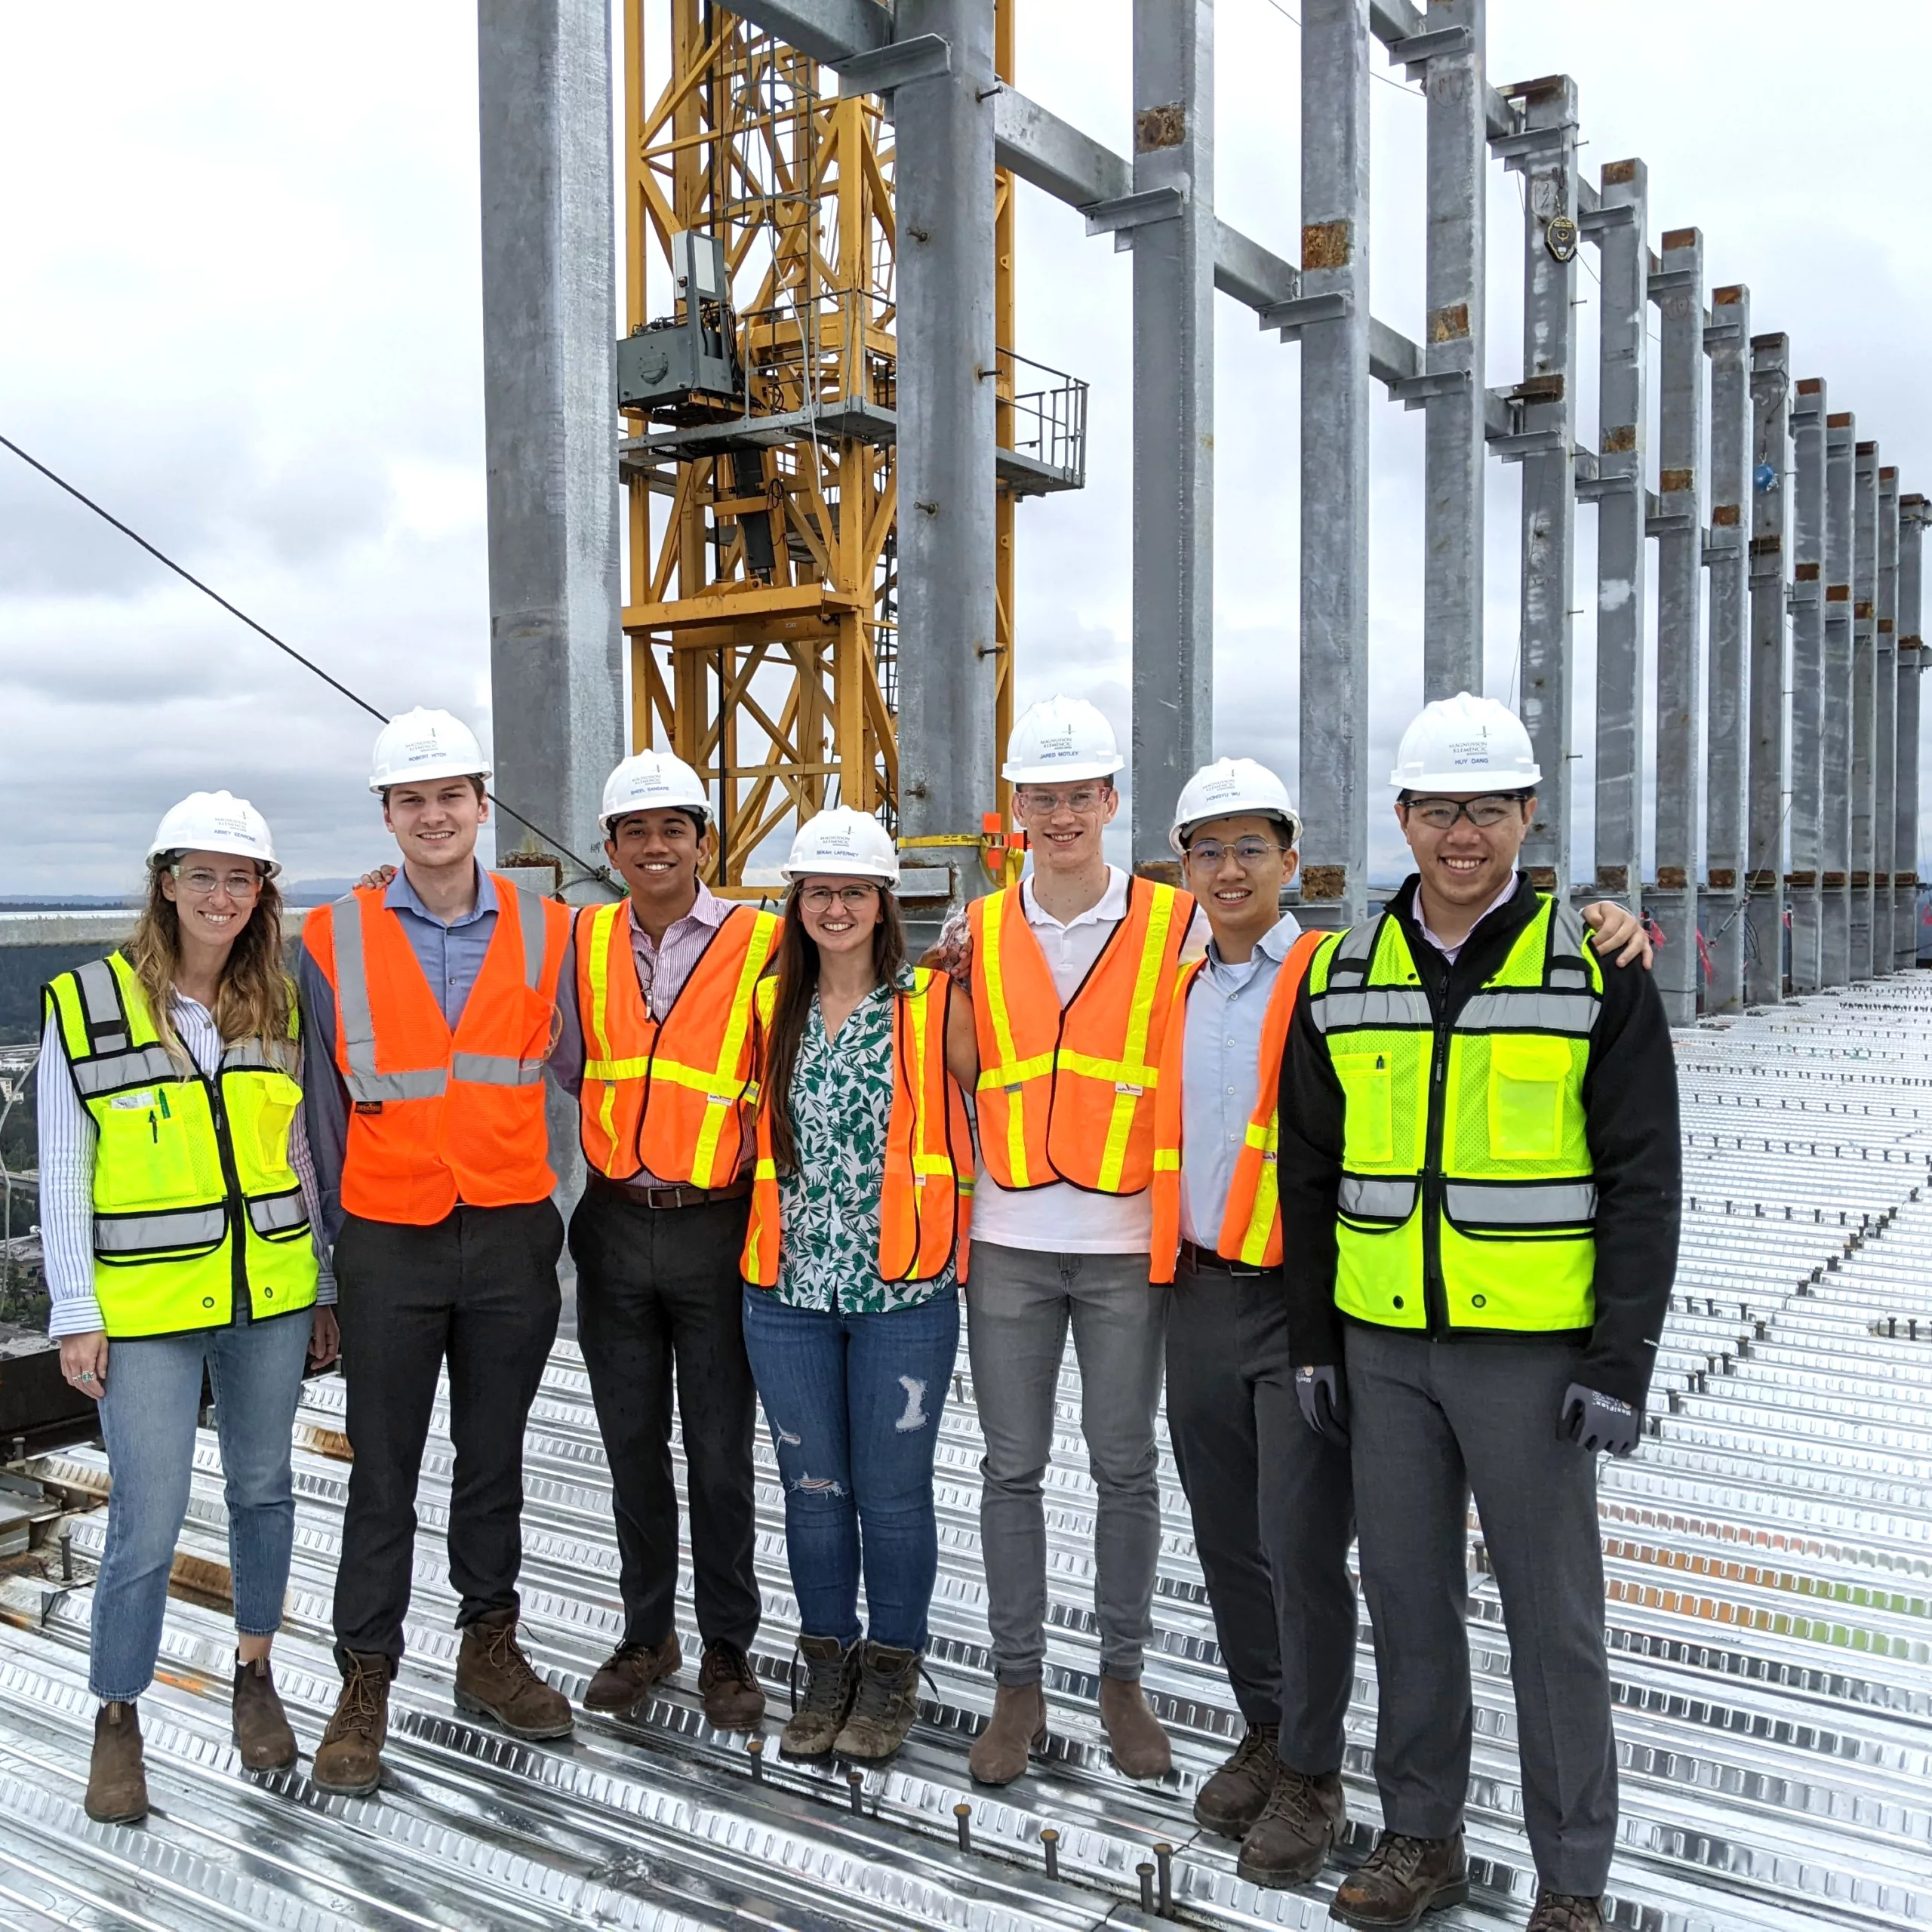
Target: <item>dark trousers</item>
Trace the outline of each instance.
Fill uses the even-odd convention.
[[[338,1661],[349,1652],[401,1657],[411,1584],[417,1484],[441,1369],[448,1362],[454,1466],[447,1539],[451,1582],[460,1598],[458,1628],[491,1611],[518,1608],[524,1428],[556,1331],[561,1300],[555,1269],[562,1240],[561,1217],[549,1200],[488,1209],[462,1205],[433,1226],[412,1226],[347,1217],[334,1248],[349,1439],[353,1454],[334,1614]]]
[[[1472,1701],[1466,1631],[1468,1503],[1473,1491],[1509,1635],[1525,1823],[1541,1883],[1560,1893],[1595,1897],[1604,1890],[1619,1811],[1594,1457],[1555,1432],[1561,1397],[1577,1373],[1581,1351],[1566,1343],[1446,1342],[1349,1324],[1345,1343],[1364,1592],[1373,1622],[1379,1684],[1376,1773],[1387,1828],[1410,1835],[1438,1838],[1461,1828],[1471,1754]]]
[[[1250,1724],[1279,1724],[1278,1754],[1292,1768],[1312,1777],[1338,1770],[1343,1762],[1345,1719],[1355,1680],[1358,1616],[1346,1558],[1355,1530],[1349,1452],[1318,1438],[1303,1423],[1294,1392],[1284,1295],[1279,1271],[1241,1278],[1190,1266],[1184,1257],[1178,1267],[1167,1331],[1167,1410],[1171,1439],[1192,1516],[1223,1660],[1241,1713]]]
[[[740,1263],[749,1206],[746,1199],[657,1210],[595,1184],[586,1189],[571,1220],[569,1243],[578,1270],[577,1327],[612,1481],[627,1643],[657,1646],[672,1633],[678,1571],[679,1518],[670,1443],[674,1371],[691,1515],[696,1614],[702,1639],[749,1647],[758,1628],[761,1604],[755,1569],[754,1444],[757,1401],[743,1337]]]

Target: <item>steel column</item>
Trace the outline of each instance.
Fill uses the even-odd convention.
[[[1306,817],[1302,875],[1303,919],[1318,927],[1349,924],[1366,912],[1367,841],[1364,769],[1367,734],[1367,611],[1369,476],[1369,0],[1306,0],[1303,9],[1301,75],[1303,260],[1302,297],[1324,312],[1301,327],[1300,793]]]
[[[1823,380],[1800,380],[1791,412],[1794,477],[1792,610],[1791,792],[1789,886],[1792,909],[1790,985],[1794,993],[1815,991],[1822,985],[1823,704],[1825,648],[1823,584],[1826,518],[1826,419],[1829,395]]]
[[[1876,598],[1874,641],[1874,780],[1872,882],[1872,971],[1887,976],[1895,969],[1893,879],[1897,811],[1897,635],[1899,509],[1898,473],[1895,468],[1881,467],[1877,475]]]
[[[949,71],[903,84],[896,95],[898,339],[918,349],[902,357],[898,370],[900,648],[897,725],[902,838],[976,841],[996,804],[995,721],[998,678],[995,600],[997,364],[994,337],[993,0],[902,0],[896,17],[900,39],[933,34],[950,45]],[[980,895],[991,884],[971,843],[949,857],[953,903]]]
[[[1705,1006],[1711,1012],[1736,1011],[1744,1001],[1745,949],[1743,910],[1748,834],[1747,777],[1751,743],[1746,639],[1749,617],[1749,540],[1746,525],[1754,435],[1749,370],[1749,291],[1740,284],[1715,290],[1706,339],[1712,368],[1709,454],[1710,526],[1706,551],[1709,593],[1706,890],[1701,918],[1711,964]]]
[[[1841,411],[1828,417],[1826,427],[1824,691],[1821,727],[1823,775],[1822,795],[1821,972],[1826,986],[1845,985],[1851,974],[1850,888],[1853,775],[1853,658],[1852,606],[1855,550],[1855,423],[1852,414]]]
[[[1878,588],[1877,540],[1878,445],[1868,441],[1857,445],[1854,462],[1854,553],[1852,623],[1852,731],[1850,871],[1848,885],[1850,978],[1871,977],[1874,966],[1873,884],[1875,844],[1875,623]]]
[[[1586,489],[1598,505],[1595,865],[1597,891],[1638,909],[1641,901],[1642,761],[1644,694],[1647,487],[1646,472],[1649,252],[1647,242],[1647,174],[1641,159],[1607,164],[1602,171],[1598,210],[1583,218],[1584,229],[1597,239],[1600,263],[1599,448],[1597,480]]]
[[[1914,494],[1900,498],[1897,583],[1897,807],[1894,841],[1894,921],[1897,965],[1901,971],[1915,966],[1918,955],[1919,915],[1918,907],[1920,851],[1921,681],[1927,657],[1921,635],[1923,533],[1932,510],[1924,495]]]
[[[583,884],[582,870],[549,843],[559,841],[595,860],[597,808],[608,771],[623,754],[614,363],[616,322],[610,16],[607,0],[480,0],[478,10],[485,414],[494,789],[549,837],[505,817],[497,826],[500,857],[546,854],[561,863],[567,884]]]
[[[1789,346],[1786,336],[1774,334],[1753,337],[1751,344],[1753,487],[1749,568],[1749,621],[1748,815],[1746,878],[1746,999],[1752,1004],[1776,1003],[1784,993],[1784,895],[1781,888],[1789,765],[1786,722],[1787,599],[1786,534],[1789,506],[1787,413],[1789,398]]]
[[[1453,36],[1426,63],[1427,125],[1426,325],[1423,352],[1426,395],[1423,651],[1424,700],[1482,690],[1485,432],[1485,204],[1487,157],[1484,65],[1486,0],[1436,0],[1427,14],[1429,32]]]
[[[1133,243],[1133,680],[1132,853],[1136,869],[1177,875],[1167,836],[1180,786],[1210,757],[1213,735],[1214,209],[1214,0],[1134,0],[1134,193],[1173,197],[1168,216],[1120,232]]]
[[[1509,91],[1523,103],[1525,125],[1507,164],[1525,176],[1524,380],[1512,395],[1520,406],[1521,481],[1521,566],[1519,710],[1542,772],[1536,814],[1522,848],[1521,863],[1537,884],[1567,900],[1571,877],[1571,655],[1574,550],[1574,400],[1577,103],[1574,81],[1558,75]]]
[[[1700,230],[1688,227],[1665,234],[1660,269],[1651,276],[1651,290],[1661,310],[1659,509],[1653,523],[1658,536],[1658,621],[1655,912],[1669,940],[1657,960],[1657,983],[1672,1024],[1687,1025],[1697,1017],[1701,974],[1695,921],[1703,788],[1701,761],[1703,691],[1702,460],[1706,397],[1703,244]]]

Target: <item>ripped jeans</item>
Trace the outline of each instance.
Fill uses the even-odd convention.
[[[786,1493],[787,1555],[804,1635],[832,1637],[848,1646],[861,1635],[857,1595],[863,1566],[871,1641],[923,1652],[937,1562],[933,1472],[937,1430],[956,1356],[960,1323],[958,1292],[950,1286],[926,1303],[888,1312],[849,1315],[793,1309],[756,1287],[744,1291],[743,1329],[747,1353],[773,1438]]]

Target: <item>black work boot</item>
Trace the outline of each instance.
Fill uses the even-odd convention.
[[[1367,1862],[1341,1882],[1331,1906],[1331,1915],[1349,1925],[1367,1928],[1406,1928],[1416,1927],[1425,1913],[1468,1900],[1469,1884],[1463,1834],[1439,1839],[1418,1838],[1385,1830]]]
[[[1231,1838],[1240,1838],[1263,1814],[1274,1787],[1277,1767],[1276,1743],[1279,1728],[1275,1724],[1251,1724],[1235,1750],[1201,1786],[1194,1804],[1194,1817],[1203,1828]]]
[[[917,1715],[921,1652],[883,1645],[868,1641],[862,1647],[857,1692],[847,1721],[833,1746],[837,1754],[862,1761],[879,1762],[891,1758],[900,1748]]]
[[[144,1819],[149,1810],[139,1720],[135,1703],[117,1700],[103,1703],[97,1713],[85,1807],[88,1816],[97,1823],[129,1825]]]
[[[1346,1807],[1339,1773],[1312,1777],[1282,1764],[1264,1810],[1244,1838],[1237,1868],[1238,1875],[1261,1887],[1283,1887],[1307,1883],[1318,1875],[1346,1826]]]

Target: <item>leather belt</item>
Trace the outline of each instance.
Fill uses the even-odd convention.
[[[1213,1251],[1203,1248],[1191,1241],[1183,1240],[1180,1244],[1180,1259],[1194,1272],[1219,1273],[1242,1278],[1256,1278],[1277,1272],[1276,1269],[1253,1266],[1227,1260]]]
[[[752,1180],[748,1174],[723,1188],[706,1189],[688,1185],[663,1186],[615,1179],[594,1172],[587,1177],[590,1186],[620,1197],[632,1204],[655,1211],[673,1210],[748,1198],[752,1191]]]

